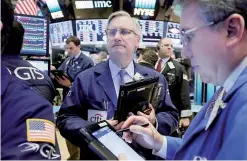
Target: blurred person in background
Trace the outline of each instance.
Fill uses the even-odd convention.
[[[173,44],[172,40],[167,38],[163,38],[158,42],[157,49],[159,58],[157,62],[155,67],[157,71],[161,73],[165,76],[168,83],[169,90],[172,102],[178,110],[180,114],[181,119],[180,122],[180,127],[188,127],[190,122],[189,118],[192,114],[190,110],[191,109],[191,105],[189,91],[189,84],[188,77],[185,71],[183,66],[178,62],[171,58],[171,56],[173,53]]]
[[[68,57],[61,65],[58,69],[63,71],[73,80],[69,80],[65,75],[61,78],[59,77],[55,77],[58,83],[64,87],[63,90],[63,99],[65,98],[73,82],[79,73],[80,73],[94,66],[94,61],[93,63],[92,59],[85,55],[83,53],[80,48],[80,40],[75,36],[71,36],[73,37],[69,37],[66,41],[66,52],[68,52]],[[66,142],[70,156],[67,160],[78,160],[80,157],[80,149],[76,146],[71,143],[67,140],[66,141]]]
[[[144,49],[140,54],[138,58],[139,64],[147,67],[153,69],[155,69],[155,65],[158,60],[158,57],[155,51],[151,49]]]
[[[59,149],[56,138],[56,133],[55,128],[53,111],[51,103],[27,85],[25,81],[17,78],[16,76],[12,75],[10,70],[5,67],[2,62],[1,67],[1,160],[61,160]],[[1,0],[1,19],[0,23],[1,37],[1,55],[8,43],[9,36],[11,35],[14,17],[14,13],[11,2],[10,0]],[[19,45],[21,46],[21,41]]]
[[[20,55],[21,50],[23,45],[24,32],[25,32],[23,27],[21,23],[15,21],[11,30],[11,34],[9,35],[8,42],[5,47],[1,56],[2,60],[2,63],[10,70],[11,74],[15,75],[18,78],[25,81],[27,85],[34,89],[34,90],[45,98],[52,103],[56,93],[54,86],[50,78],[47,74],[40,70],[35,67],[27,61],[22,59]]]

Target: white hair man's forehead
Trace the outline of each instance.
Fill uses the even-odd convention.
[[[130,14],[124,11],[118,11],[113,13],[109,16],[108,20],[106,29],[107,28],[108,29],[110,24],[112,20],[118,17],[126,17],[130,19],[132,21],[133,25],[133,30],[139,35],[141,35],[141,29],[140,25],[138,21],[138,19],[131,17]]]

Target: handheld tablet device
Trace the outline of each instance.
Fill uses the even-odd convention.
[[[149,103],[152,103],[152,100],[153,94],[158,84],[159,78],[160,77],[153,77],[155,78],[150,78],[132,82],[125,84],[120,86],[118,101],[117,110],[114,119],[120,121],[118,122],[125,121],[128,116],[128,113],[131,112],[135,114],[139,111],[144,113],[149,114],[150,110],[151,110],[149,107]]]
[[[118,160],[117,158],[120,154],[124,154],[127,158],[129,160],[143,160],[145,159],[141,156],[128,145],[121,137],[117,135],[115,129],[110,126],[106,121],[102,121],[97,123],[90,125],[85,128],[80,129],[81,134],[82,136],[88,144],[88,147],[98,156],[103,160]]]
[[[72,78],[63,71],[61,70],[51,70],[50,72],[56,77],[57,76],[61,78],[63,78],[63,76],[64,76],[70,80],[71,82],[72,80]]]

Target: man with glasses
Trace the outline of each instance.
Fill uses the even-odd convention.
[[[139,117],[131,117],[126,121],[122,128],[131,127],[131,130],[138,134],[132,134],[133,138],[128,134],[125,135],[128,142],[131,142],[135,136],[137,142],[147,148],[154,149],[153,153],[166,159],[181,160],[247,160],[247,103],[247,22],[247,0],[176,0],[174,6],[175,12],[181,14],[181,30],[183,45],[182,55],[191,59],[192,67],[200,76],[203,82],[208,83],[212,83],[217,86],[221,86],[210,101],[204,106],[194,119],[185,134],[183,139],[174,138],[160,135],[155,128],[151,126],[144,128],[130,125],[135,122],[144,123],[148,122],[147,118]]]
[[[79,130],[88,125],[101,120],[106,120],[117,129],[118,129],[123,125],[115,120],[112,120],[117,109],[117,102],[120,84],[132,81],[136,73],[146,78],[157,76],[160,78],[159,82],[163,85],[161,98],[162,102],[160,106],[155,111],[150,104],[151,111],[149,115],[139,112],[137,114],[147,118],[157,129],[157,130],[163,134],[170,135],[175,129],[178,123],[178,112],[172,104],[169,96],[167,93],[167,85],[164,76],[153,70],[134,63],[133,59],[133,55],[139,44],[141,36],[140,35],[140,27],[138,22],[127,13],[123,11],[117,11],[109,16],[106,32],[107,36],[107,47],[109,54],[109,60],[79,74],[72,86],[70,91],[65,100],[59,112],[57,120],[57,125],[62,135],[73,143],[81,148],[81,159],[98,159],[89,153],[81,136]]]

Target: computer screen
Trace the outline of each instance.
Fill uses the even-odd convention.
[[[52,19],[59,19],[64,17],[63,13],[60,7],[58,0],[47,0],[46,3],[49,10],[51,14]]]
[[[48,60],[27,60],[28,62],[38,69],[42,71],[48,75],[49,75],[50,65],[50,61]]]
[[[105,127],[101,129],[94,132],[93,133],[94,136],[108,149],[116,156],[120,156],[118,155],[123,154],[127,157],[128,160],[144,160],[141,156],[136,153],[132,148],[115,133],[108,127]],[[117,143],[117,147],[116,145]]]
[[[69,37],[74,35],[72,23],[72,21],[66,21],[62,22],[54,23],[50,24],[50,38],[52,46],[53,47],[63,47],[65,44],[66,39],[69,38]]]
[[[159,21],[143,20],[139,20],[139,23],[141,27],[142,35],[142,42],[158,42],[162,37],[163,39],[164,27],[164,23],[163,21]]]
[[[178,45],[181,44],[180,37],[180,25],[179,23],[169,22],[165,22],[164,25],[164,37],[170,38],[172,39],[174,44]]]
[[[100,44],[104,44],[106,40],[106,35],[105,33],[107,21],[106,19],[93,19],[89,20],[76,20],[76,34],[79,39],[80,39],[82,45],[83,44],[94,44],[98,43]]]
[[[48,43],[48,24],[47,20],[43,17],[32,16],[20,15],[15,15],[15,20],[21,23],[23,26],[25,30],[24,37],[23,46],[21,51],[21,55],[27,55],[40,56],[44,56],[48,55],[48,48],[49,50]]]

